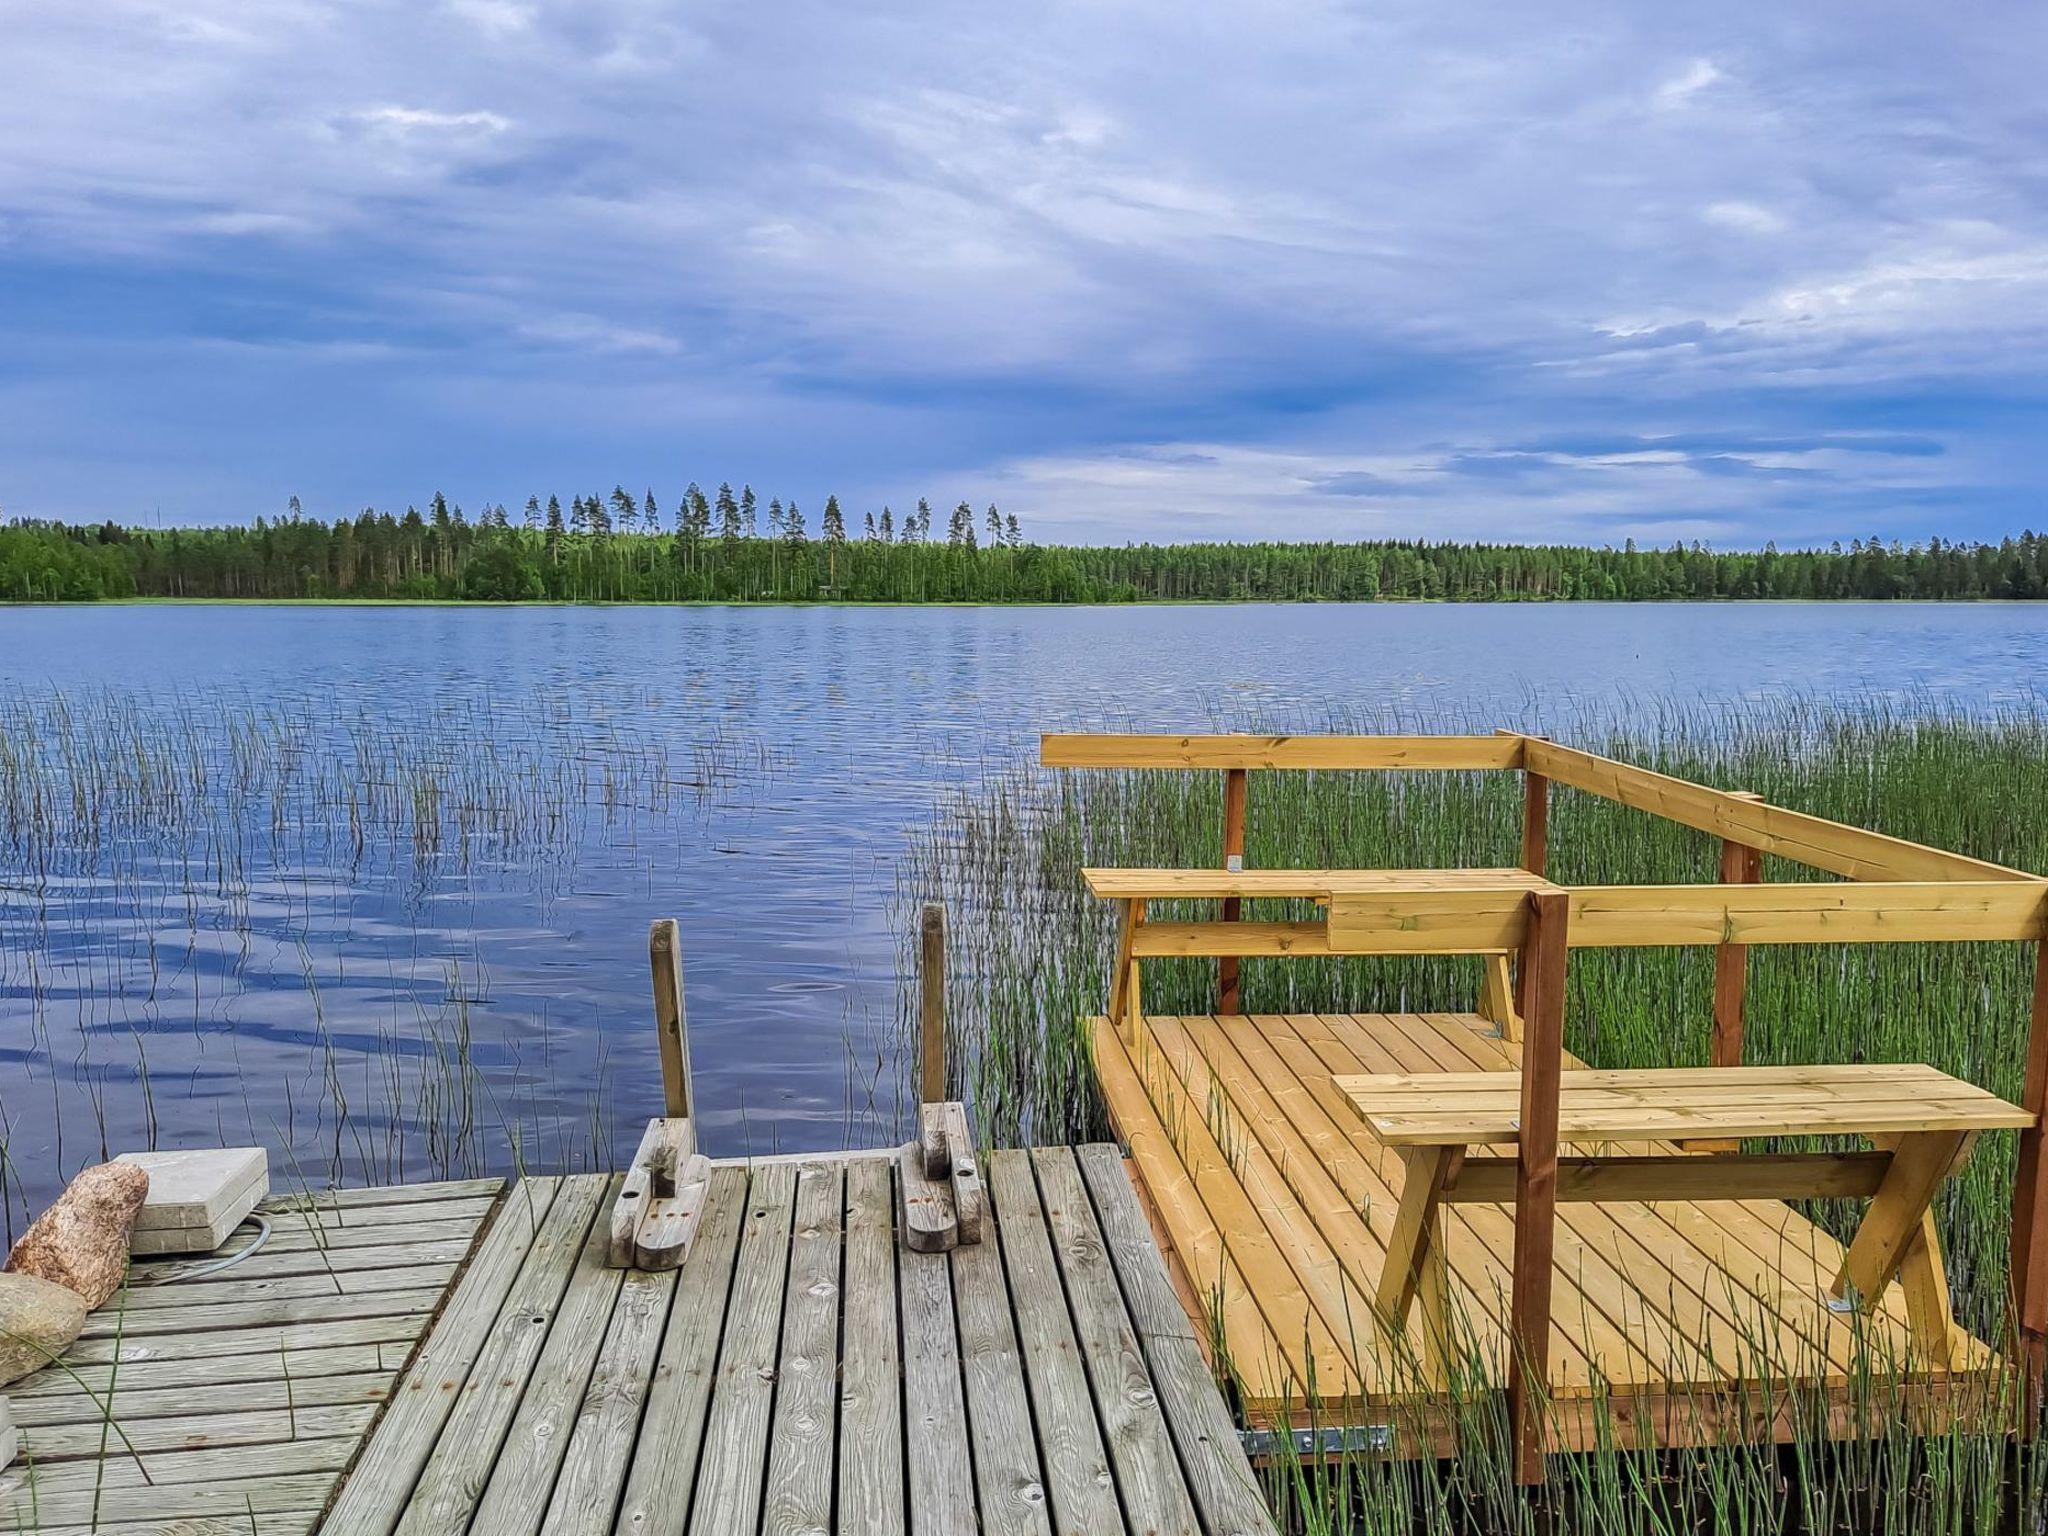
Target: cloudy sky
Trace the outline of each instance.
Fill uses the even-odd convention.
[[[1840,4],[1133,3],[948,5],[499,0],[0,0],[0,514],[223,523],[277,510],[292,493],[322,515],[448,495],[470,506],[628,484],[671,504],[686,482],[728,479],[813,505],[997,500],[1042,539],[1397,536],[1805,542],[1857,535],[1991,537],[2039,523],[2048,470],[2048,13],[2037,7]]]

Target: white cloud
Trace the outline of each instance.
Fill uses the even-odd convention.
[[[1699,58],[1692,61],[1678,74],[1662,82],[1656,89],[1656,101],[1661,107],[1670,108],[1683,106],[1701,93],[1723,80],[1723,72],[1711,59]]]
[[[1775,211],[1751,202],[1733,199],[1712,203],[1702,210],[1702,217],[1707,223],[1744,234],[1769,235],[1781,233],[1787,228],[1787,221]]]

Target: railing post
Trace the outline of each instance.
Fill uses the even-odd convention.
[[[919,978],[920,1102],[927,1105],[943,1102],[948,1098],[945,1027],[945,926],[944,906],[935,902],[925,904],[921,910]]]
[[[1554,1257],[1559,1101],[1567,955],[1568,894],[1557,890],[1530,893],[1529,916],[1519,970],[1524,983],[1519,1126],[1517,1143],[1508,1394],[1517,1482],[1542,1483],[1549,1380],[1549,1343]]]
[[[680,956],[679,928],[675,919],[660,919],[651,924],[649,948],[666,1117],[689,1118],[692,1114],[693,1091]]]
[[[1225,870],[1235,873],[1243,869],[1248,791],[1248,771],[1242,768],[1226,769],[1224,792],[1223,849]],[[1219,1014],[1234,1015],[1240,1011],[1239,957],[1227,956],[1218,958]],[[1239,921],[1242,909],[1241,897],[1232,896],[1223,898],[1221,915],[1224,922]]]
[[[1714,1066],[1740,1066],[1744,1058],[1744,1013],[1747,967],[1747,945],[1723,944],[1716,946],[1715,958],[1711,1061]],[[1718,877],[1722,884],[1752,884],[1761,882],[1762,851],[1732,840],[1722,839]],[[1740,791],[1738,797],[1751,802],[1761,802],[1761,796]]]
[[[1522,868],[1540,877],[1544,875],[1547,863],[1549,779],[1544,776],[1525,770],[1522,846]]]
[[[2044,1369],[2048,1369],[2048,938],[2037,941],[2022,1107],[2034,1117],[2034,1123],[2020,1133],[2014,1190],[2009,1262],[2018,1347],[2026,1389],[2025,1400],[2029,1429],[2040,1407]]]

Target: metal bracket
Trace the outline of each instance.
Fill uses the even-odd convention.
[[[1298,1457],[1391,1452],[1395,1442],[1394,1426],[1389,1423],[1278,1431],[1270,1430],[1239,1430],[1238,1437],[1247,1457],[1257,1459],[1275,1456],[1285,1447]]]
[[[1243,872],[1244,867],[1242,854],[1231,854],[1226,857],[1226,872],[1234,874]]]

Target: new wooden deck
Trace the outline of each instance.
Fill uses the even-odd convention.
[[[349,1192],[320,1212],[321,1242],[299,1238],[283,1217],[270,1247],[218,1280],[135,1292],[126,1312],[100,1314],[68,1357],[83,1383],[52,1369],[13,1389],[33,1462],[0,1479],[4,1529],[172,1536],[389,1536],[768,1533],[1269,1536],[1274,1526],[1115,1147],[996,1152],[985,1163],[993,1217],[984,1241],[943,1255],[910,1253],[896,1238],[894,1153],[720,1165],[688,1264],[665,1274],[603,1266],[613,1175],[526,1178],[494,1201],[497,1182]],[[121,1362],[112,1404],[150,1479],[101,1427],[86,1388],[106,1390],[118,1339]]]
[[[5,1389],[22,1430],[21,1461],[0,1475],[0,1529],[55,1533],[234,1532],[287,1536],[310,1530],[390,1395],[498,1198],[503,1181],[491,1179],[350,1191],[264,1203],[275,1231],[262,1249],[219,1277],[157,1286],[156,1277],[194,1262],[183,1258],[137,1264],[128,1293],[94,1315],[63,1361]],[[225,1253],[246,1247],[258,1229],[252,1221],[231,1239]]]
[[[1189,1315],[1210,1318],[1254,1423],[1404,1424],[1416,1432],[1408,1444],[1450,1448],[1425,1410],[1443,1401],[1416,1371],[1419,1320],[1402,1343],[1381,1334],[1371,1308],[1401,1192],[1402,1158],[1378,1143],[1333,1081],[1346,1073],[1517,1072],[1521,1048],[1471,1013],[1147,1017],[1133,1040],[1098,1018],[1093,1029],[1098,1073],[1119,1132],[1127,1141]],[[1557,1209],[1555,1293],[1550,1327],[1556,1444],[1585,1444],[1602,1432],[1671,1441],[1846,1432],[1869,1375],[1953,1410],[1968,1388],[1987,1385],[1997,1360],[1981,1341],[1956,1328],[1950,1371],[1909,1356],[1907,1307],[1897,1285],[1865,1316],[1829,1307],[1828,1290],[1843,1248],[1781,1200],[1562,1203]],[[1486,1374],[1467,1388],[1504,1382],[1514,1216],[1501,1205],[1459,1205],[1449,1215],[1447,1249],[1454,1309]]]

